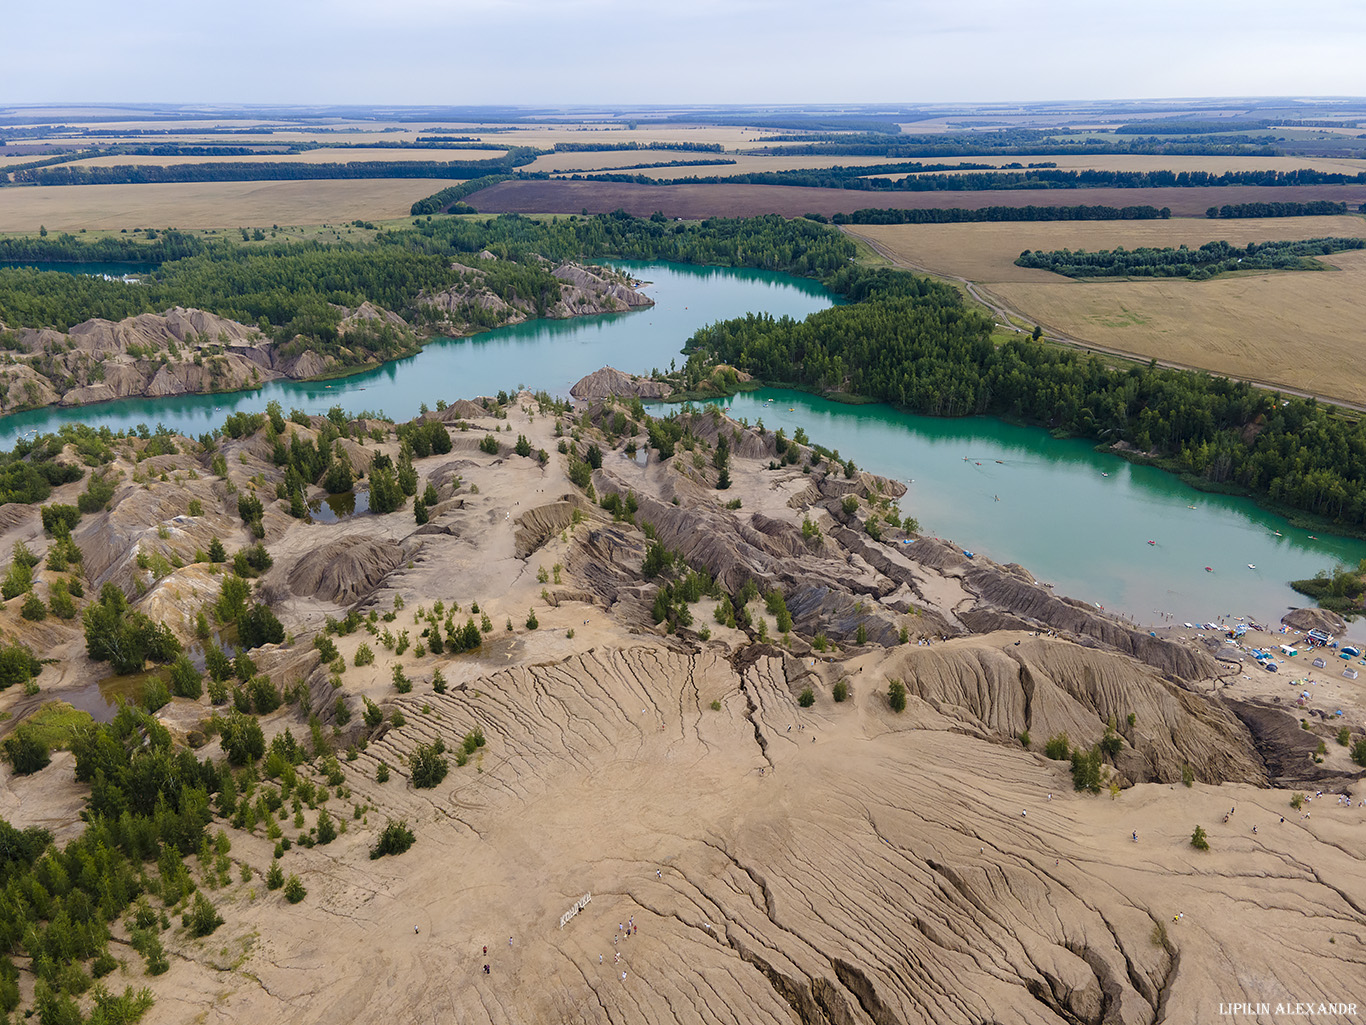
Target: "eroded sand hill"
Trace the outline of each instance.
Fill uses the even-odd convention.
[[[337,732],[348,794],[327,805],[349,828],[329,846],[295,847],[280,859],[309,889],[297,906],[261,885],[275,842],[229,827],[233,855],[257,875],[212,894],[228,923],[203,941],[168,933],[174,969],[148,982],[158,997],[148,1022],[511,1022],[1139,1023],[1215,1021],[1221,1001],[1366,1001],[1366,879],[1360,851],[1366,811],[1323,798],[1292,812],[1287,791],[1267,787],[1266,753],[1213,685],[1232,671],[1198,647],[1149,637],[1035,584],[1023,570],[965,558],[949,545],[887,529],[878,542],[862,527],[893,483],[777,461],[773,439],[705,414],[693,422],[696,451],[638,461],[593,426],[609,421],[599,407],[561,422],[605,450],[593,492],[636,502],[635,524],[611,518],[568,479],[552,416],[521,395],[502,421],[469,403],[451,427],[452,452],[416,461],[440,499],[421,528],[410,510],[316,525],[290,519],[271,498],[280,472],[250,438],[223,446],[237,488],[263,474],[266,542],[276,562],[260,583],[296,640],[257,659],[274,676],[307,678],[313,712]],[[641,577],[644,525],[735,592],[748,580],[783,590],[795,630],[784,643],[760,597],[748,631],[721,625],[704,597],[691,627],[667,636],[649,615],[657,584]],[[326,616],[395,612],[386,628],[420,633],[413,614],[438,600],[493,623],[477,653],[397,657],[363,629],[335,639],[348,666],[337,691],[308,645]],[[155,520],[175,512],[166,481],[128,487],[113,515],[81,524],[97,576],[136,583],[136,564],[97,548],[104,535],[152,551],[203,541],[204,523],[162,539]],[[1061,731],[1081,747],[1099,741],[1113,722],[1123,743],[1105,770],[1116,792],[1075,793],[1067,763],[1043,757],[1044,740]],[[17,825],[79,794],[62,758],[37,776],[14,781],[5,814]],[[476,725],[488,741],[433,789],[414,789],[405,758],[438,738],[451,753]],[[199,480],[216,505],[205,517],[232,548],[247,540],[222,481]],[[369,849],[387,819],[406,819],[418,839],[406,855],[370,860]],[[732,443],[734,488],[718,492],[708,446],[724,431]],[[198,567],[151,582],[145,603],[191,593]],[[172,702],[162,717],[186,731],[210,711],[206,700]],[[369,730],[359,722],[363,695],[406,721]],[[285,708],[264,719],[268,732],[308,733],[299,710]],[[906,683],[907,710],[896,714],[886,699],[890,679]],[[415,687],[399,695],[390,678],[397,662]],[[88,664],[54,691],[77,688],[97,670]],[[374,666],[353,667],[362,641],[377,651]],[[1195,824],[1209,831],[1210,852],[1190,847]],[[355,713],[344,727],[333,712],[339,694]],[[587,892],[593,899],[561,928],[561,916]],[[517,434],[528,436],[532,457],[512,453]],[[138,535],[134,505],[151,517]],[[478,448],[491,430],[499,452]],[[432,692],[437,668],[450,689]],[[816,650],[817,633],[840,649]],[[1334,790],[1360,788],[1341,774]]]

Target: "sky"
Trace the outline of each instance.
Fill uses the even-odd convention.
[[[1091,0],[669,0],[414,0],[65,0],[61,4],[12,3],[4,13],[5,53],[0,65],[0,104],[106,102],[466,105],[920,103],[1227,96],[1366,95],[1366,2],[1321,0],[1309,8],[1280,0],[1150,0],[1137,4],[1106,4]]]

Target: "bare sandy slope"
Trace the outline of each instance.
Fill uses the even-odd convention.
[[[280,863],[309,889],[298,906],[263,885],[274,841],[229,826],[233,855],[254,877],[211,892],[227,923],[199,942],[177,926],[164,935],[175,965],[167,975],[145,980],[133,955],[125,982],[150,985],[158,999],[145,1022],[459,1022],[1143,1023],[1216,1020],[1220,1001],[1361,1001],[1366,954],[1366,880],[1359,851],[1366,810],[1322,798],[1292,813],[1289,791],[1273,789],[1245,728],[1216,692],[1234,674],[1191,644],[1150,638],[1031,582],[1026,571],[970,559],[931,538],[874,543],[842,509],[841,495],[896,495],[895,483],[795,467],[769,471],[774,439],[703,414],[689,421],[698,453],[730,431],[735,488],[719,493],[708,460],[633,461],[580,417],[563,424],[606,447],[595,490],[637,496],[639,522],[737,589],[748,576],[785,590],[796,628],[784,647],[710,621],[711,601],[693,606],[694,629],[668,637],[648,617],[656,584],[640,579],[643,531],[585,503],[556,449],[555,421],[523,394],[500,420],[467,403],[446,411],[453,450],[416,462],[441,499],[420,529],[409,510],[326,525],[293,521],[271,500],[263,522],[275,565],[262,581],[296,643],[258,652],[260,666],[286,681],[305,676],[325,730],[339,695],[355,713],[337,746],[365,739],[326,808],[348,828],[330,845],[288,850]],[[186,483],[127,484],[115,501],[127,514],[81,522],[92,584],[136,571],[97,547],[100,536],[165,552],[215,529],[241,543],[234,496],[207,473],[192,483],[210,499],[192,534],[159,538],[156,524],[175,521]],[[384,648],[379,630],[420,632],[416,613],[438,601],[489,614],[493,627],[478,652],[451,657]],[[1114,796],[1074,793],[1067,765],[1039,753],[1047,737],[1063,731],[1082,747],[1100,740],[1110,718],[1122,733]],[[0,780],[0,808],[19,826],[70,814],[80,798],[67,758],[25,781]],[[348,666],[336,691],[307,643],[346,587],[358,610],[395,613],[336,641]],[[412,787],[406,757],[439,738],[450,754],[476,725],[488,742],[432,790]],[[223,443],[231,481],[240,490],[280,475],[262,436]],[[388,818],[405,819],[418,838],[407,854],[371,861],[367,852]],[[167,608],[204,570],[193,566],[148,583],[147,607]],[[179,736],[209,710],[208,702],[175,701],[161,713]],[[406,721],[369,731],[359,725],[362,695]],[[285,707],[265,719],[266,731],[308,735],[302,712]],[[510,451],[517,434],[552,453],[546,466]],[[895,714],[885,698],[891,678],[906,682],[908,708]],[[817,627],[839,642],[838,653],[810,650]],[[362,641],[377,653],[374,666],[353,667]],[[1209,831],[1210,852],[1189,845],[1196,824]],[[353,448],[356,465],[396,443]],[[415,683],[409,694],[393,688],[395,664]],[[150,467],[175,473],[182,456],[161,456]],[[561,928],[561,916],[587,893],[592,900]],[[430,683],[439,667],[451,689],[439,696]],[[804,518],[821,524],[820,538],[802,538]],[[898,626],[930,645],[895,643]],[[478,449],[488,431],[501,443],[496,455]],[[1183,762],[1204,782],[1181,786]],[[79,673],[48,693],[80,687]]]
[[[1361,972],[1364,886],[1354,846],[1366,812],[1329,806],[1281,825],[1285,794],[1242,787],[1141,785],[1113,800],[1072,795],[1063,767],[1005,746],[955,734],[927,707],[893,716],[868,681],[847,705],[800,710],[780,661],[762,660],[741,679],[715,650],[688,657],[651,646],[594,652],[545,666],[500,671],[454,697],[413,694],[400,702],[412,719],[347,767],[355,798],[414,824],[419,843],[403,858],[369,862],[359,828],[329,847],[285,858],[310,884],[309,900],[288,911],[273,895],[232,902],[233,930],[256,929],[260,938],[236,976],[180,964],[150,1020],[267,1021],[388,1021],[424,1009],[458,1021],[868,1021],[1001,1022],[1210,1020],[1220,999],[1351,999]],[[384,786],[369,781],[379,757],[394,765],[418,738],[455,737],[475,722],[492,738],[482,757],[430,792],[411,791],[399,773]],[[242,840],[243,854],[264,868],[269,844]],[[1204,822],[1214,850],[1194,852],[1188,834]],[[585,892],[593,901],[562,929],[558,919]],[[640,931],[624,939],[617,926],[633,918]]]

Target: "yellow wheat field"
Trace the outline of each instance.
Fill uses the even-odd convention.
[[[1092,251],[1116,248],[1198,246],[1218,239],[1245,246],[1249,242],[1335,236],[1366,237],[1366,218],[1350,216],[1214,220],[1195,218],[1143,221],[996,222],[924,225],[852,226],[845,230],[883,246],[895,259],[934,273],[983,282],[1047,282],[1060,280],[1050,272],[1016,267],[1013,262],[1023,250],[1083,249]]]
[[[376,220],[406,217],[412,202],[453,184],[444,179],[370,179],[356,180],[147,184],[0,188],[0,232],[31,232],[44,225],[50,230],[70,231],[146,227],[204,228],[335,223],[356,219]]]
[[[1098,283],[1055,280],[1051,283],[1011,282],[985,286],[993,294],[1046,327],[1083,340],[1137,354],[1305,391],[1320,396],[1366,404],[1366,252],[1354,251],[1320,258],[1338,270],[1236,276],[1197,283],[1171,279]]]
[[[1320,258],[1334,270],[1238,275],[1199,283],[1180,279],[1075,281],[1046,271],[1015,267],[1013,261],[1023,249],[1107,249],[1117,247],[1197,245],[1220,239],[1233,243],[1328,236],[1366,237],[1366,220],[1358,216],[1232,220],[1176,219],[1165,221],[1072,222],[1016,222],[948,225],[861,226],[847,230],[880,246],[899,263],[973,281],[990,296],[1053,332],[1105,347],[1358,403],[1366,402],[1366,251],[1353,251]]]

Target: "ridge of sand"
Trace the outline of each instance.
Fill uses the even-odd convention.
[[[648,615],[656,584],[640,578],[645,535],[585,501],[558,452],[545,465],[512,453],[513,436],[555,453],[557,420],[520,395],[502,420],[469,403],[451,429],[452,452],[416,461],[442,493],[427,525],[417,527],[410,509],[323,525],[292,520],[271,500],[263,524],[275,565],[261,583],[298,641],[258,655],[272,676],[307,678],[313,711],[329,724],[338,693],[358,712],[362,694],[407,721],[375,730],[344,768],[348,793],[328,806],[349,828],[334,843],[283,855],[310,893],[294,907],[261,885],[274,842],[231,828],[232,854],[257,876],[211,894],[228,923],[203,942],[167,932],[174,970],[147,982],[158,998],[145,1022],[490,1021],[1153,1023],[1215,1020],[1220,1002],[1356,1001],[1366,955],[1366,880],[1359,851],[1366,810],[1321,798],[1295,813],[1286,790],[1272,789],[1255,739],[1215,686],[1229,670],[1197,644],[1136,636],[1116,621],[1052,595],[1017,567],[999,567],[928,539],[871,541],[859,520],[891,481],[768,467],[773,438],[703,414],[690,424],[700,452],[722,431],[733,437],[732,491],[718,493],[709,459],[633,460],[597,432],[601,406],[559,418],[606,449],[594,492],[636,495],[639,522],[736,589],[745,578],[784,588],[797,628],[788,648],[713,622],[711,599],[693,606],[693,629],[666,636]],[[337,692],[306,642],[327,615],[392,610],[404,598],[389,628],[413,632],[416,607],[477,601],[496,627],[475,654],[396,658],[364,630],[336,639],[349,667],[362,641],[376,649],[376,665],[348,669]],[[1090,745],[1110,719],[1123,735],[1115,796],[1074,793],[1067,765],[1038,753],[1054,731]],[[92,543],[120,522],[119,545],[157,548],[156,520],[171,513],[171,488],[154,477],[116,497],[115,513],[83,521],[77,540]],[[439,738],[451,750],[477,725],[488,744],[431,791],[411,787],[404,757]],[[68,761],[0,788],[15,825],[75,793]],[[222,443],[233,484],[280,477],[260,437]],[[367,850],[387,818],[406,819],[418,840],[404,856],[370,861]],[[247,540],[221,482],[191,482],[222,501],[205,519]],[[208,706],[176,700],[161,713],[174,730],[190,729]],[[265,720],[268,732],[308,733],[297,712],[285,708]],[[127,561],[93,553],[96,577],[131,580]],[[355,561],[329,584],[319,561],[332,545]],[[191,583],[190,566],[159,581],[144,602]],[[885,700],[889,679],[906,681],[909,707],[897,715]],[[808,642],[821,626],[844,650],[819,653]],[[398,695],[389,677],[397,660],[416,686]],[[1195,824],[1209,831],[1210,852],[1189,846]],[[562,928],[559,919],[587,892],[593,898]],[[356,714],[338,743],[366,735]],[[434,694],[430,676],[439,666],[450,690]],[[856,515],[843,513],[844,495],[862,495]],[[802,537],[805,518],[822,526],[819,540]]]

